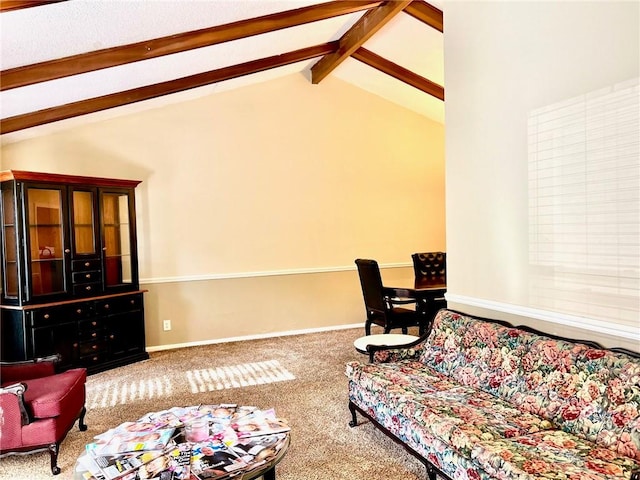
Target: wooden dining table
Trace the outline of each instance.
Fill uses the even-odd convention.
[[[441,277],[434,278],[416,278],[413,287],[393,287],[394,292],[397,297],[416,300],[416,310],[426,317],[424,321],[424,326],[421,327],[421,331],[429,331],[433,319],[438,309],[446,306],[445,295],[447,290],[446,279]]]

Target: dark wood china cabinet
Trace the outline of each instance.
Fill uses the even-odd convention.
[[[60,368],[82,366],[92,373],[148,358],[145,348],[143,293],[139,288],[137,261],[135,200],[134,191],[139,181],[40,173],[13,170],[0,172],[1,200],[0,204],[2,292],[0,299],[0,358],[4,361],[23,360],[56,354],[61,357]]]

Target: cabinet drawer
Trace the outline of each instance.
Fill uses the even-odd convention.
[[[81,342],[100,340],[104,338],[104,330],[99,322],[84,322],[86,328],[80,327],[78,330],[78,337]],[[92,327],[92,325],[96,325]]]
[[[142,294],[133,294],[135,295],[120,296],[98,301],[96,303],[96,311],[102,314],[115,313],[137,310],[141,309],[143,304]]]
[[[80,332],[93,331],[98,329],[102,329],[104,326],[104,321],[99,318],[93,318],[85,320],[79,322],[78,328]]]
[[[99,281],[95,283],[93,283],[78,285],[73,285],[73,294],[78,296],[82,296],[93,295],[100,292],[101,285]]]
[[[103,339],[96,339],[98,340],[88,342],[84,342],[80,343],[79,348],[79,353],[81,357],[104,352],[105,348],[104,341]]]
[[[72,274],[72,281],[74,285],[86,284],[90,283],[101,282],[101,273],[98,269],[98,271],[74,272]]]
[[[101,263],[99,259],[89,259],[87,260],[73,260],[71,268],[73,273],[74,272],[91,271],[100,270],[101,266]]]
[[[44,308],[31,311],[32,319],[32,325],[36,327],[53,325],[68,322],[74,319],[69,317],[69,313],[67,309],[58,307],[53,307],[49,308]]]
[[[92,302],[82,302],[84,303],[79,303],[71,305],[66,307],[69,311],[72,316],[76,319],[84,319],[90,317],[94,315],[95,310],[94,306]]]
[[[84,367],[89,367],[101,364],[105,359],[106,361],[106,356],[104,352],[96,353],[90,355],[80,356],[79,361],[80,365]]]

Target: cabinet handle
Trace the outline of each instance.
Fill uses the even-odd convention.
[[[82,309],[77,309],[76,312],[77,314],[81,314],[82,313]]]
[[[49,319],[50,317],[50,316],[48,313],[44,315],[44,319]]]
[[[95,350],[99,347],[97,345],[93,345],[92,348],[94,350]]]
[[[89,267],[90,266],[90,262],[85,262],[84,266]]]
[[[105,304],[104,307],[105,309],[109,309],[109,304]]]
[[[70,253],[70,249],[65,249],[64,252],[66,253]]]
[[[107,250],[107,247],[103,247],[102,250],[105,251]]]
[[[109,338],[112,340],[115,338],[115,335],[112,334],[112,336],[111,334]]]
[[[92,287],[91,286],[87,286],[84,288],[88,291],[90,291]]]
[[[92,359],[94,362],[98,360],[98,357],[93,357]]]
[[[91,336],[94,338],[97,336],[97,333],[94,332],[94,334],[93,332]]]
[[[77,348],[78,347],[78,343],[73,343],[73,348]]]
[[[96,326],[97,324],[97,322],[93,321],[91,324],[92,326]]]
[[[133,300],[130,300],[130,304],[133,304],[131,305],[135,304],[135,300],[131,299]]]

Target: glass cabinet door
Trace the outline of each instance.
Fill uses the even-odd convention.
[[[1,205],[2,209],[2,215],[3,255],[4,261],[2,267],[5,273],[4,278],[3,290],[5,298],[17,298],[18,294],[18,253],[17,230],[16,228],[17,222],[15,202],[15,193],[13,188],[2,189],[2,201]]]
[[[72,195],[72,226],[73,230],[72,245],[72,249],[74,256],[83,255],[96,255],[97,251],[96,239],[95,210],[95,195],[93,191],[73,190]]]
[[[47,295],[65,292],[65,274],[63,216],[63,189],[53,189],[28,187],[26,191],[27,202],[28,244],[30,258],[31,282],[31,291],[34,296]]]
[[[132,242],[130,219],[130,198],[128,193],[120,193],[102,192],[101,197],[101,212],[103,239],[104,267],[104,281],[105,288],[132,284],[134,282],[133,275]]]

